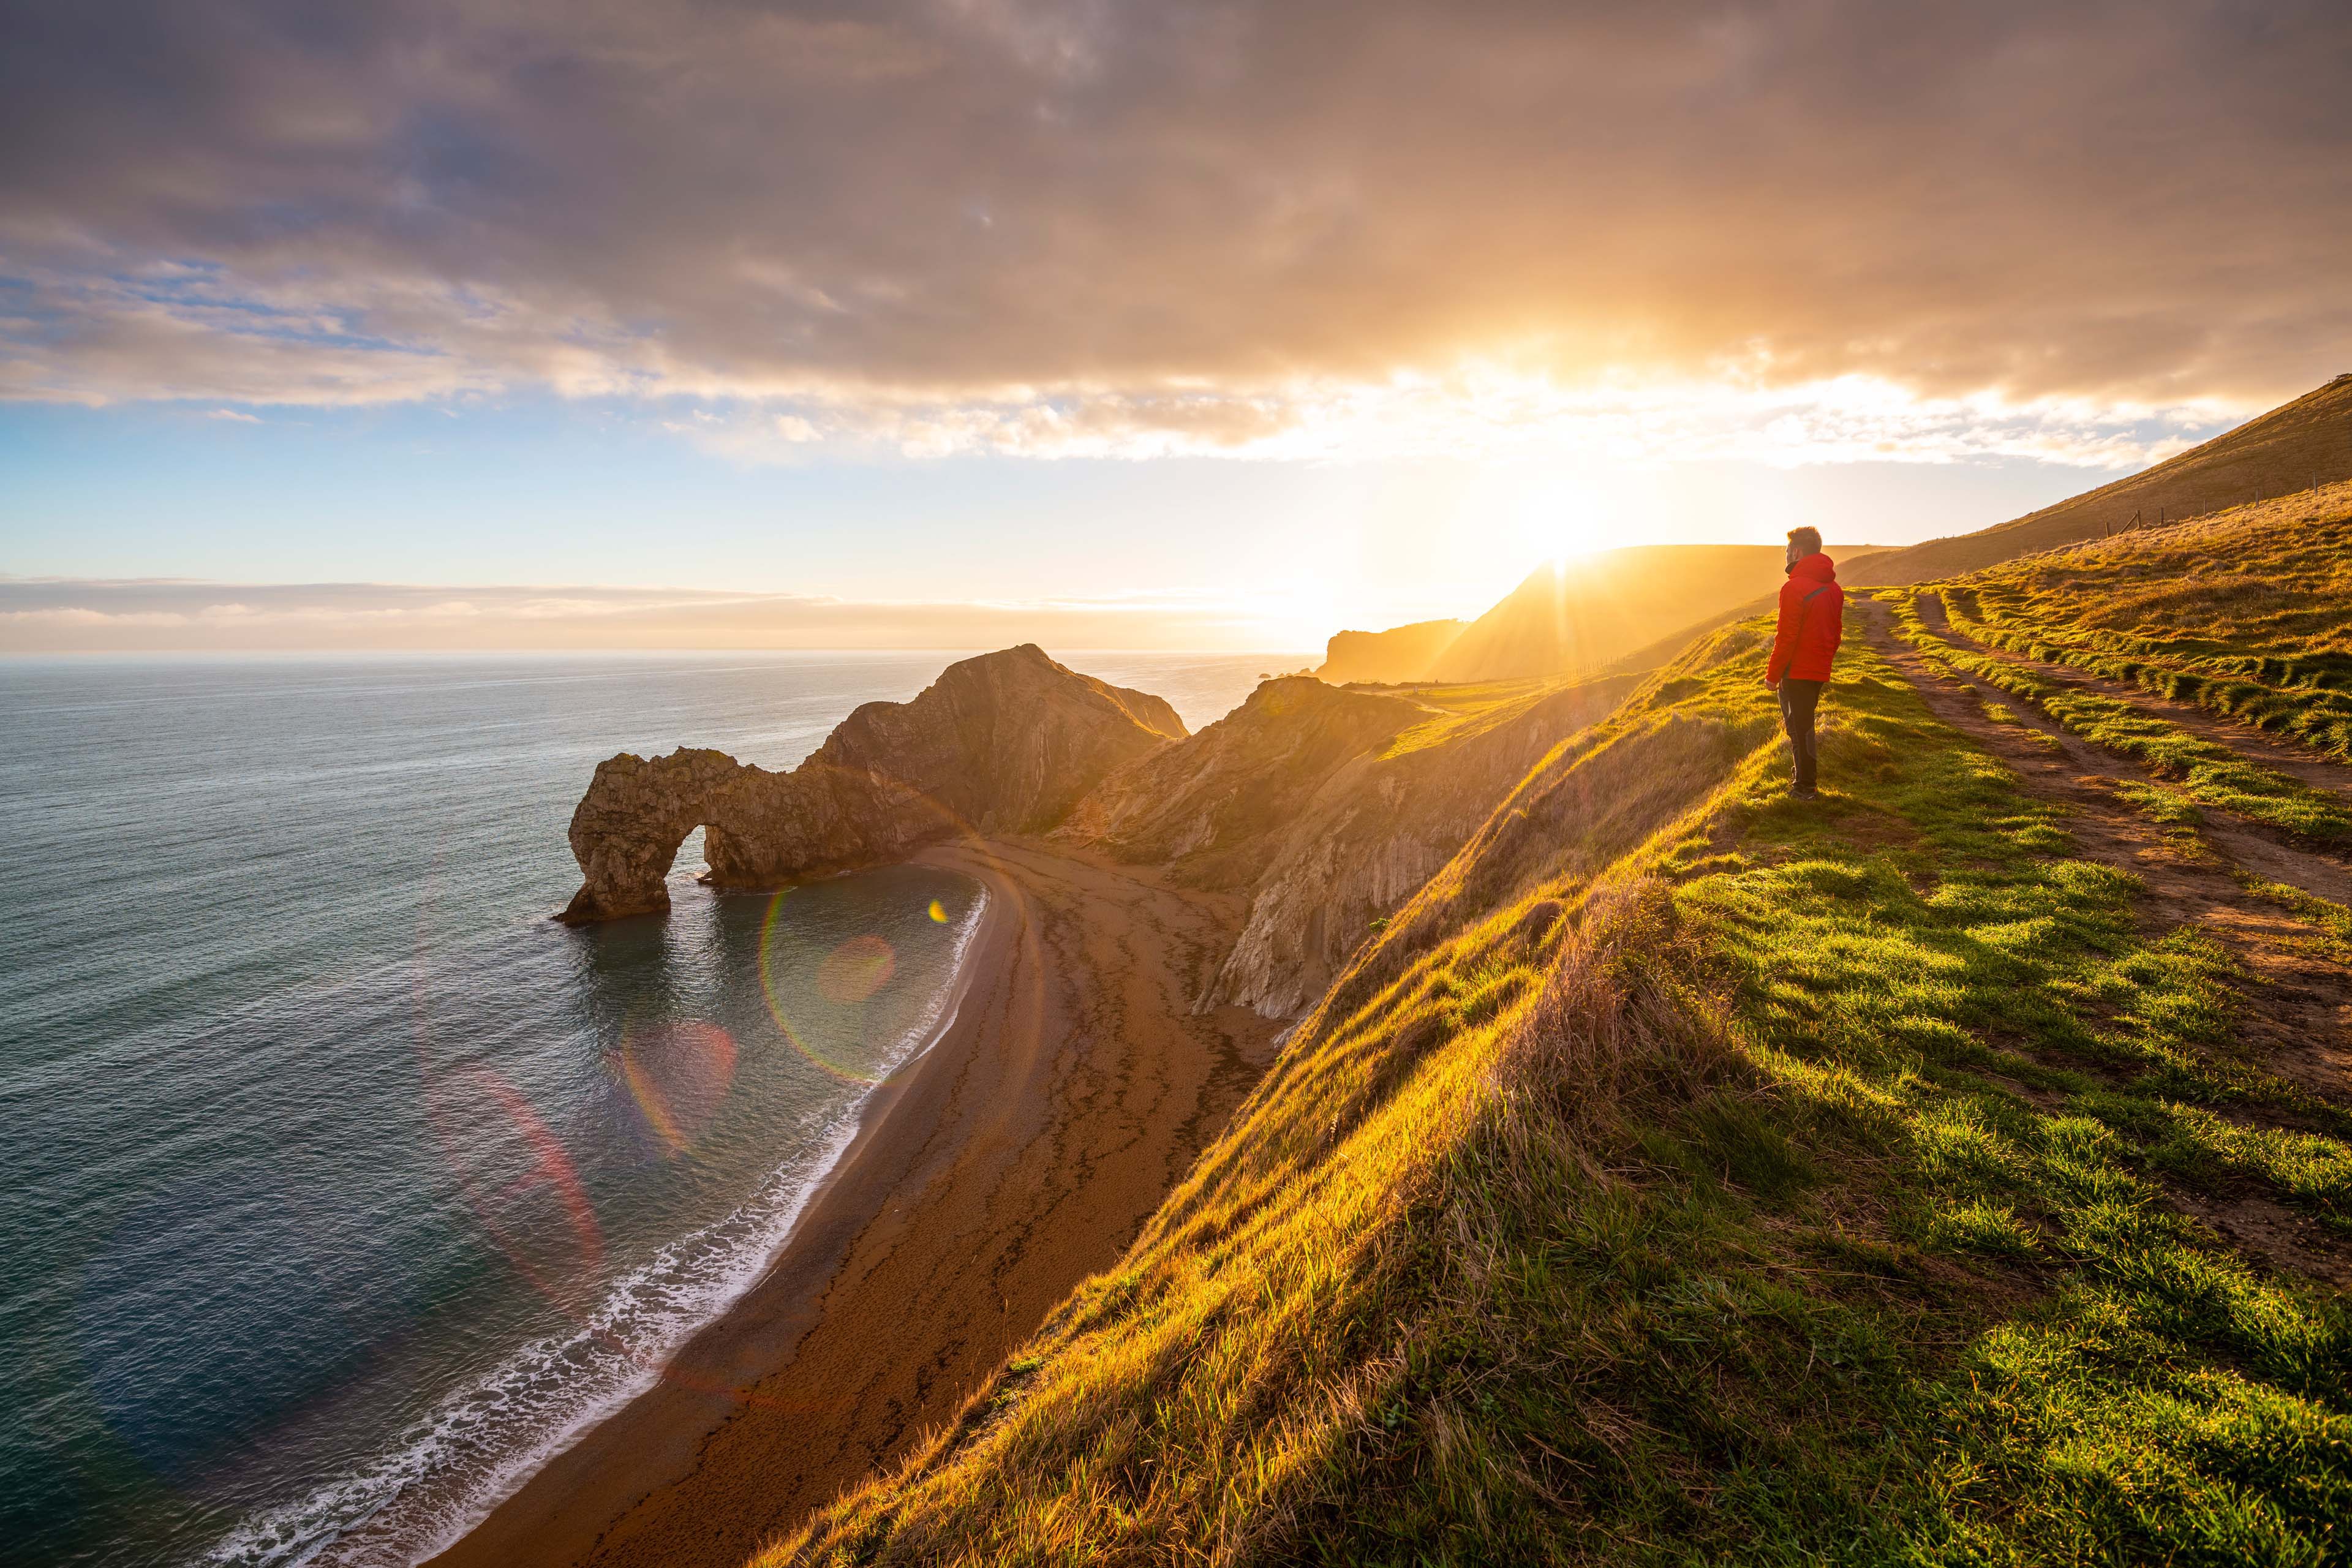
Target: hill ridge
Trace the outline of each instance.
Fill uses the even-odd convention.
[[[1313,1005],[1251,1098],[1115,1267],[1077,1290],[934,1439],[757,1559],[784,1564],[1264,1561],[2324,1561],[2352,1521],[2352,1318],[2337,1286],[2352,1276],[2352,910],[2233,859],[2247,835],[2324,868],[2313,797],[2267,786],[2149,710],[2118,712],[1992,665],[1921,622],[1910,589],[1866,598],[1823,717],[1824,802],[1789,801],[1755,619],[1707,635],[1538,762]],[[2309,706],[2344,689],[2315,658],[2340,644],[2347,500],[2229,531],[2246,594],[2137,659],[2226,703],[2241,665]],[[2064,593],[2058,562],[1937,589],[1969,594],[1970,629],[2058,638],[2074,658],[2113,657],[2095,611],[2182,574],[2165,533],[2088,549],[2089,591]]]
[[[2352,374],[2343,374],[2189,449],[2121,479],[1984,530],[1920,542],[1876,556],[1851,580],[1857,585],[1895,584],[1980,568],[2030,551],[2078,542],[2127,527],[2136,512],[2144,524],[2155,522],[2160,511],[2171,521],[2189,521],[2252,500],[2267,500],[2352,478]]]

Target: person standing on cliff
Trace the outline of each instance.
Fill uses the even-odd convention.
[[[1817,799],[1815,720],[1821,692],[1831,679],[1834,657],[1842,640],[1843,591],[1837,584],[1833,562],[1822,552],[1820,532],[1810,526],[1789,531],[1786,562],[1788,579],[1780,592],[1778,623],[1765,673],[1766,686],[1776,690],[1793,757],[1793,797]]]

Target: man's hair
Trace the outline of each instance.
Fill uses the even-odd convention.
[[[1788,531],[1787,538],[1790,543],[1800,547],[1804,553],[1809,555],[1821,552],[1822,546],[1822,537],[1818,530],[1811,526],[1802,526]]]

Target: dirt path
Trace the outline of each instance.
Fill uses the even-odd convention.
[[[740,1564],[764,1542],[955,1416],[972,1388],[1087,1275],[1110,1266],[1271,1061],[1276,1025],[1237,1007],[1195,1017],[1190,1005],[1230,944],[1244,914],[1241,900],[1171,888],[1140,872],[1022,841],[992,840],[939,847],[919,858],[980,877],[991,890],[991,923],[975,946],[972,986],[947,1035],[871,1105],[865,1129],[766,1278],[737,1307],[687,1345],[656,1388],[587,1435],[437,1560],[451,1568]]]
[[[2088,676],[2069,667],[2009,655],[1950,626],[1936,596],[1923,594],[1918,600],[1923,625],[1944,640],[2079,689],[2126,700],[2248,760],[2332,793],[2352,792],[2352,768],[2317,757],[2299,746],[2209,713],[2194,705],[2153,696],[2130,686]],[[2206,838],[2232,862],[2252,873],[2340,904],[2352,905],[2352,861],[2340,850],[2318,848],[2263,824],[2200,803]],[[1976,693],[1980,700],[2000,702],[2020,714],[2021,721],[2056,740],[2063,753],[2083,769],[2110,779],[2151,779],[2162,776],[2115,756],[2043,716],[2030,701],[1955,671],[1949,677]],[[1874,602],[1868,612],[1886,619],[1886,611]]]
[[[2326,1100],[2352,1105],[2352,968],[2314,942],[2312,931],[2276,904],[2250,893],[2234,873],[2239,868],[2314,892],[2343,883],[2342,868],[2266,835],[2245,830],[2212,813],[2192,839],[2167,832],[2116,794],[2116,784],[2145,779],[2141,770],[2073,735],[1998,688],[1930,663],[1895,634],[1889,608],[1874,601],[1857,601],[1858,618],[1872,645],[1920,692],[1932,712],[2008,764],[2029,793],[2072,807],[2069,826],[2083,858],[2129,870],[2143,879],[2149,893],[2148,917],[2160,930],[2194,924],[2242,962],[2254,984],[2234,1047],[2243,1058]],[[2175,1200],[2240,1249],[2279,1270],[2352,1287],[2352,1249],[2316,1222],[2251,1190],[2220,1200],[2174,1190]],[[1996,703],[2018,716],[2015,723],[1993,720],[1985,706]]]
[[[1859,619],[1874,647],[1918,689],[1933,712],[2008,764],[2031,794],[2072,807],[2071,828],[2082,857],[2137,873],[2149,889],[2149,916],[2161,930],[2189,923],[2207,932],[2244,963],[2257,988],[2234,1045],[2248,1059],[2325,1099],[2352,1106],[2352,967],[2323,950],[2310,928],[2277,904],[2248,891],[2236,869],[2315,890],[2339,886],[2344,873],[2336,864],[2210,816],[2193,838],[2167,831],[2116,794],[2116,784],[2145,779],[2141,770],[2069,733],[1993,686],[1932,665],[1896,635],[1886,605],[1858,602]],[[2223,1226],[2250,1247],[2275,1249],[2295,1239],[2300,1269],[2327,1277],[2346,1275],[2344,1248],[2326,1243],[2313,1227],[2265,1221],[2267,1240],[2249,1217]],[[1985,711],[1989,702],[2018,714],[2015,723],[1998,721]]]
[[[1922,593],[1916,601],[1922,622],[1936,635],[1975,652],[2083,691],[2126,701],[2195,736],[2227,748],[2242,758],[2323,791],[2352,796],[2352,765],[2326,758],[2294,741],[2214,712],[2194,702],[2154,693],[2132,684],[2097,676],[2071,665],[2031,658],[1986,643],[1952,625],[1939,595]]]

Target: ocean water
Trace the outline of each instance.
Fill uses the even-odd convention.
[[[680,852],[671,915],[573,931],[547,921],[577,882],[563,830],[596,760],[704,743],[776,768],[798,762],[859,701],[911,697],[952,655],[851,654],[0,659],[0,863],[8,893],[0,967],[0,1557],[26,1563],[406,1563],[436,1550],[583,1425],[650,1383],[671,1350],[755,1279],[849,1133],[870,1085],[919,1051],[949,1014],[982,895],[969,879],[919,868],[891,868],[767,896],[717,896],[694,882],[699,835]],[[1198,728],[1295,656],[1064,655],[1076,668],[1165,696]]]

